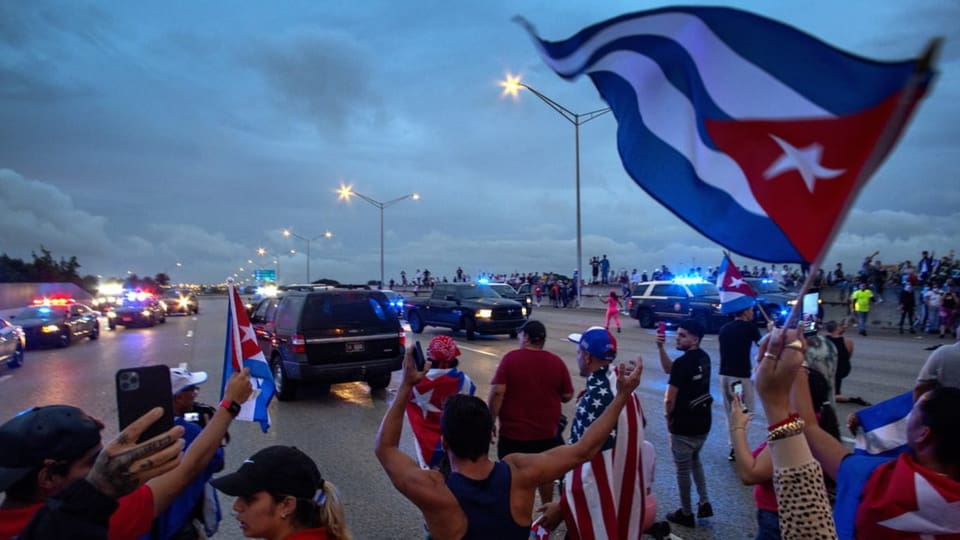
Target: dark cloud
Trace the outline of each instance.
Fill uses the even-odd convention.
[[[354,129],[354,124],[375,125],[382,123],[384,112],[381,108],[380,90],[374,86],[370,55],[354,40],[341,32],[299,31],[285,38],[276,40],[265,39],[257,43],[255,48],[245,53],[253,66],[260,70],[264,82],[275,91],[279,102],[297,116],[302,116],[326,136],[341,138]]]

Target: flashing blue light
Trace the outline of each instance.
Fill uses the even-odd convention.
[[[47,307],[48,306],[38,307],[38,312],[44,315],[51,313],[51,308]]]
[[[707,281],[699,277],[677,277],[672,280],[675,283],[684,285],[704,283]]]
[[[761,280],[761,283],[766,284],[770,284],[775,282],[773,279],[765,278]]]
[[[476,281],[480,284],[486,284],[490,283],[490,282],[489,278],[483,277],[484,278],[480,278]]]
[[[784,316],[788,315],[789,311],[786,309],[781,309],[781,310],[780,314]]]

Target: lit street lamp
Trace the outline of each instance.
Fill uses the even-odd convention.
[[[339,199],[349,202],[351,196],[356,196],[378,208],[380,212],[380,277],[379,286],[382,290],[384,286],[384,209],[397,203],[407,199],[419,200],[420,196],[416,193],[411,193],[385,202],[381,202],[353,190],[352,186],[349,186],[341,184],[338,194]]]
[[[310,276],[310,256],[311,244],[312,242],[322,238],[331,238],[334,233],[327,231],[315,237],[311,238],[304,237],[294,233],[290,229],[285,229],[282,234],[287,237],[293,237],[305,241],[307,245],[306,259],[306,270],[307,284],[312,283]]]
[[[580,126],[604,114],[610,112],[610,108],[604,108],[584,113],[574,113],[532,87],[522,82],[519,77],[508,74],[505,80],[499,83],[503,89],[502,96],[510,95],[517,99],[519,95],[519,91],[524,89],[528,90],[562,116],[574,126],[575,136],[576,201],[577,283],[577,306],[581,306],[582,292],[581,282],[584,280],[582,268],[581,202],[580,189],[580,142],[579,130]]]

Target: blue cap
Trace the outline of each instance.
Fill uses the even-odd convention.
[[[579,344],[580,349],[601,360],[612,361],[616,358],[617,350],[617,342],[614,336],[604,327],[592,327],[581,334],[570,334],[567,340]]]

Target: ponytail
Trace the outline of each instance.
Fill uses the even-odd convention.
[[[302,528],[317,528],[322,527],[326,528],[328,536],[333,540],[353,540],[352,535],[347,526],[344,507],[335,486],[329,480],[322,480],[322,485],[312,500],[301,498],[296,498],[296,506],[293,516],[293,521]],[[286,495],[273,494],[274,500],[280,503]]]

